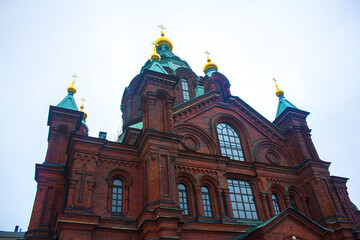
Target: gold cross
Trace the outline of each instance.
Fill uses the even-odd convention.
[[[273,82],[274,80],[276,87],[277,85],[277,81],[273,76]]]
[[[70,86],[74,87],[75,79],[79,77],[78,76],[75,72],[72,76],[74,78],[72,82],[72,85]]]
[[[166,29],[163,25],[159,25],[161,26],[157,26],[161,29],[161,33],[164,34],[164,30]]]
[[[87,100],[83,97],[82,99],[81,97],[82,104]]]
[[[210,54],[206,49],[205,54],[207,55],[207,59],[209,59],[209,56]]]

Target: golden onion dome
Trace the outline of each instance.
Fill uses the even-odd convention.
[[[72,94],[75,94],[77,91],[74,86],[74,81],[76,80],[73,80],[72,85],[67,88],[68,93],[72,92]]]
[[[155,59],[157,59],[159,62],[161,58],[159,54],[155,53],[153,53],[150,58],[151,62],[152,61]]]
[[[162,31],[161,36],[161,37],[156,40],[155,43],[158,46],[165,44],[169,46],[171,48],[171,52],[173,49],[173,45],[171,41],[167,38],[164,37],[164,33]]]
[[[205,74],[207,71],[208,70],[211,68],[217,69],[215,70],[218,71],[218,67],[214,62],[213,64],[209,58],[208,57],[207,62],[204,67],[203,70]]]
[[[160,61],[161,57],[157,52],[156,54],[156,49],[157,45],[154,41],[152,44],[154,45],[154,51],[150,58],[151,62],[152,61],[155,59],[158,59],[156,60]]]

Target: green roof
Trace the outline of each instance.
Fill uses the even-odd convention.
[[[276,115],[276,119],[286,108],[290,107],[288,108],[298,109],[297,107],[285,98],[283,94],[279,95],[279,101]]]
[[[191,70],[191,69],[187,62],[174,54],[171,50],[171,48],[165,45],[165,46],[159,45],[156,51],[161,57],[160,61],[158,62],[161,67],[165,67],[169,68],[174,72],[179,68],[186,68]],[[151,63],[150,58],[144,65],[141,70],[142,73],[145,69],[150,69],[155,61]]]
[[[69,91],[68,90],[68,95],[56,106],[59,107],[68,109],[73,110],[79,111],[78,110],[78,108],[76,104],[75,100],[73,96],[73,92]]]
[[[152,71],[158,72],[164,74],[168,75],[168,74],[164,68],[156,61],[153,61],[151,65],[150,65],[148,69]]]

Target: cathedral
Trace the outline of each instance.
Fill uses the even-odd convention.
[[[360,212],[349,198],[346,185],[347,178],[329,175],[330,163],[320,159],[314,146],[306,119],[309,113],[298,108],[288,100],[275,82],[278,105],[275,121],[270,122],[240,98],[231,94],[229,80],[218,70],[218,66],[208,58],[203,70],[204,76],[197,76],[186,62],[173,53],[173,43],[162,33],[154,43],[154,52],[124,90],[121,104],[123,131],[116,141],[107,141],[105,132],[100,132],[98,137],[88,136],[87,116],[82,105],[79,110],[74,99],[75,90],[74,83],[67,89],[67,96],[55,106],[50,106],[48,120],[49,131],[46,157],[42,164],[36,164],[35,179],[37,183],[37,190],[26,239],[92,240],[105,239],[111,240],[174,239],[289,239],[293,240],[338,239],[360,239]]]

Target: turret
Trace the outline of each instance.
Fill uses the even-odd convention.
[[[68,95],[59,103],[55,106],[50,106],[48,121],[49,130],[48,143],[48,148],[46,157],[45,161],[54,164],[66,164],[66,144],[69,137],[70,133],[77,133],[85,135],[89,134],[88,133],[88,128],[86,125],[84,116],[86,116],[84,112],[79,111],[76,103],[74,97],[76,90],[74,86],[75,78],[77,78],[76,74],[73,75],[74,79],[72,85],[67,88]]]
[[[273,123],[281,129],[286,132],[292,136],[292,140],[297,151],[295,153],[298,164],[299,163],[307,159],[317,159],[319,158],[312,141],[310,132],[311,132],[307,124],[306,119],[309,114],[310,113],[299,109],[293,104],[288,100],[284,97],[284,91],[280,90],[274,77],[273,79],[276,87],[276,95],[279,99],[276,117]]]

